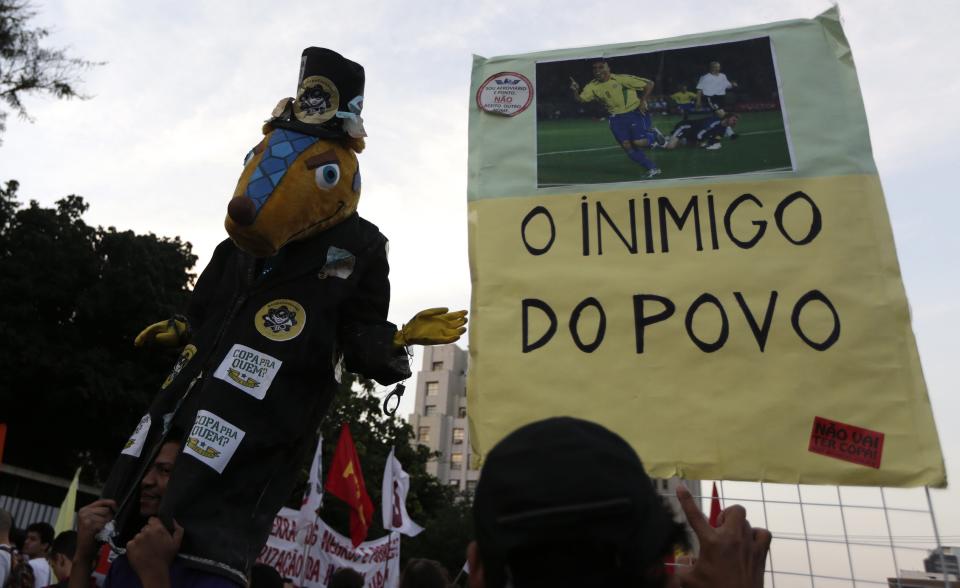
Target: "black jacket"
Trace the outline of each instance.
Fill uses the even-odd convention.
[[[195,565],[242,581],[268,536],[274,516],[292,491],[297,470],[335,391],[337,365],[389,385],[411,375],[405,351],[393,348],[392,339],[397,327],[387,321],[389,290],[386,239],[374,225],[356,215],[308,240],[286,245],[276,257],[258,261],[227,240],[220,244],[198,280],[187,315],[193,336],[142,422],[128,442],[106,484],[103,496],[120,500],[131,496],[117,518],[124,542],[137,531],[138,484],[170,428],[185,432],[185,447],[177,460],[159,510],[162,519],[174,519],[186,529],[180,555]]]

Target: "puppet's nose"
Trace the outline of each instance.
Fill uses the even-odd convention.
[[[239,196],[231,199],[228,206],[228,216],[237,224],[243,226],[248,226],[254,223],[257,211],[256,206],[252,199],[246,196]]]

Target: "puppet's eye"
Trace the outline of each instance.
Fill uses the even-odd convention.
[[[317,168],[315,172],[315,180],[318,187],[323,190],[328,190],[336,186],[340,178],[340,167],[335,163],[328,163]]]

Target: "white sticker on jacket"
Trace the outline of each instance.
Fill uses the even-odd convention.
[[[334,277],[342,279],[348,279],[353,272],[356,264],[356,257],[348,251],[331,245],[327,253],[326,263],[318,274],[319,279],[324,279],[328,277]]]
[[[244,431],[213,413],[204,410],[200,410],[186,440],[183,452],[199,460],[219,473],[223,472],[245,435]]]
[[[263,399],[281,365],[282,361],[266,354],[236,343],[227,354],[215,372],[214,376],[258,399]]]
[[[151,419],[149,414],[143,416],[122,449],[121,454],[128,455],[139,458],[151,425]]]

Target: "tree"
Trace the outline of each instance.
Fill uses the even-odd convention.
[[[0,100],[21,117],[30,120],[22,99],[25,94],[44,93],[65,99],[87,97],[77,92],[76,88],[81,70],[101,64],[67,56],[63,49],[52,49],[41,46],[41,41],[50,34],[45,28],[31,28],[29,22],[35,15],[26,1],[0,0]],[[5,129],[6,112],[0,110],[0,135]]]
[[[84,481],[96,484],[105,478],[120,448],[173,364],[176,354],[146,353],[133,348],[132,338],[146,325],[184,308],[193,278],[189,271],[196,261],[189,242],[87,225],[82,218],[88,207],[81,197],[72,195],[58,201],[55,208],[46,208],[33,201],[23,208],[17,198],[18,183],[10,180],[0,192],[0,314],[0,364],[5,372],[0,382],[0,422],[8,422],[5,462],[68,478],[78,465],[84,465]]]
[[[342,424],[348,421],[360,461],[367,490],[376,509],[368,535],[372,539],[385,535],[380,512],[383,472],[390,449],[394,447],[396,456],[410,476],[410,489],[407,499],[408,512],[415,521],[426,528],[416,537],[401,536],[401,566],[410,558],[424,557],[440,561],[454,577],[465,561],[466,547],[473,535],[468,496],[456,492],[426,471],[427,462],[438,457],[426,447],[414,443],[415,433],[410,424],[398,418],[385,415],[381,408],[381,400],[375,395],[372,382],[344,372],[342,382],[320,427],[324,439],[323,462],[325,468],[331,464]],[[343,535],[349,536],[349,506],[331,495],[326,495],[320,515],[325,522]],[[288,506],[298,509],[308,473],[309,462],[304,464],[301,474],[303,484],[295,489]]]

